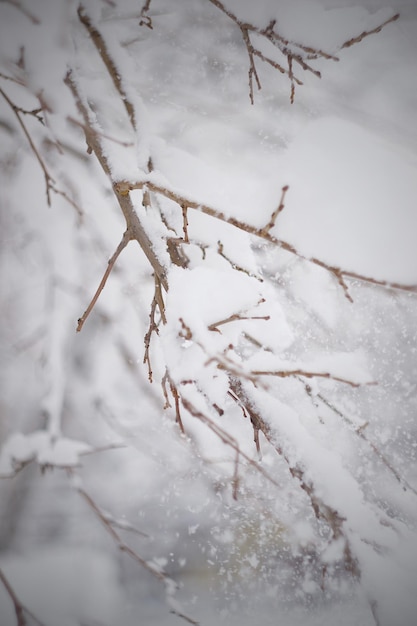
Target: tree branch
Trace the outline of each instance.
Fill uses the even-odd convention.
[[[134,130],[136,127],[135,113],[134,108],[127,96],[122,84],[119,71],[118,71],[114,62],[109,53],[106,44],[100,32],[96,29],[82,4],[80,4],[77,12],[79,19],[88,31],[90,38],[97,50],[112,80],[115,87],[119,94],[124,105],[132,126]]]
[[[17,622],[17,626],[27,626],[27,621],[25,615],[26,614],[39,626],[45,626],[45,624],[38,619],[30,610],[25,607],[18,597],[5,574],[3,570],[0,567],[0,579],[10,598],[13,603]]]
[[[166,278],[166,271],[159,260],[134,208],[128,193],[125,192],[117,186],[112,179],[111,171],[107,160],[98,137],[98,133],[95,131],[93,122],[90,118],[88,106],[82,99],[73,75],[70,71],[66,77],[65,82],[73,94],[76,104],[84,122],[84,131],[87,143],[98,160],[104,172],[111,182],[115,195],[126,221],[127,230],[131,239],[135,239],[139,244],[159,279],[163,288],[168,291],[168,284]]]
[[[194,201],[167,187],[147,180],[135,183],[130,183],[126,181],[118,181],[113,185],[120,194],[128,194],[130,190],[141,189],[145,186],[151,191],[161,195],[177,203],[180,207],[185,206],[203,213],[233,226],[250,234],[265,240],[306,261],[322,267],[334,276],[344,291],[346,298],[352,302],[352,298],[349,293],[345,278],[350,278],[387,288],[417,293],[417,284],[408,285],[394,282],[380,280],[331,265],[314,257],[308,257],[298,251],[295,246],[271,234],[268,228],[258,228],[232,217],[228,217],[221,211],[202,203]],[[285,186],[283,190],[287,191],[289,186]]]
[[[108,262],[108,265],[106,269],[102,279],[90,303],[87,308],[83,314],[78,320],[76,331],[80,332],[85,322],[95,305],[102,291],[113,268],[118,257],[122,251],[127,245],[131,239],[131,237],[128,231],[125,231],[121,241],[118,246],[116,250]]]

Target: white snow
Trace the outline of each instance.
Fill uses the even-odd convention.
[[[345,278],[353,305],[325,264],[374,280],[410,285],[417,284],[417,86],[416,71],[417,11],[414,3],[397,0],[297,0],[223,1],[236,15],[263,30],[273,20],[291,47],[299,42],[339,56],[339,60],[310,59],[322,80],[294,65],[300,80],[292,106],[288,78],[255,58],[262,87],[251,106],[248,95],[248,55],[238,27],[208,0],[151,0],[152,30],[139,25],[140,2],[85,0],[86,10],[104,37],[138,121],[135,129],[96,49],[78,19],[76,2],[45,0],[34,3],[0,2],[0,86],[22,108],[34,109],[40,96],[48,107],[44,126],[21,111],[45,167],[85,213],[83,221],[61,196],[52,193],[52,207],[46,207],[44,173],[6,100],[0,99],[2,281],[0,471],[0,514],[9,555],[0,554],[0,564],[24,604],[47,625],[103,624],[172,623],[168,611],[203,615],[200,623],[217,624],[223,611],[227,625],[260,623],[311,626],[327,624],[373,626],[370,602],[376,601],[382,626],[411,626],[417,613],[415,492],[403,489],[397,476],[415,479],[415,292],[374,290],[366,281]],[[63,471],[37,480],[30,464],[72,469],[74,485],[91,484],[114,517],[147,524],[153,537],[143,548],[144,560],[160,570],[178,566],[196,597],[183,605],[176,596],[176,570],[159,597],[143,571],[136,578],[106,543],[88,549],[87,522],[66,503]],[[187,210],[189,243],[180,243],[189,267],[171,265],[165,237],[184,238],[182,207],[155,193],[146,209],[140,189],[130,193],[133,206],[168,277],[163,309],[156,309],[149,350],[154,385],[149,385],[142,350],[154,291],[153,270],[136,244],[123,251],[81,334],[75,335],[76,318],[85,310],[126,227],[110,185],[119,179],[133,183],[148,180],[199,205]],[[102,145],[112,180],[108,180],[93,155],[87,153],[81,130],[68,123],[68,115],[81,117],[63,80],[69,67]],[[346,553],[347,540],[362,571],[360,588],[333,580],[323,595],[309,555],[336,569]],[[295,249],[294,255],[245,230],[266,228],[287,184],[286,204],[269,233]],[[325,522],[313,519],[317,500],[338,514],[343,535],[332,538]],[[341,44],[390,18],[399,9],[401,18],[357,45],[341,50]],[[259,411],[268,427],[273,446],[260,434],[261,462],[248,409]],[[0,584],[1,626],[17,622],[10,599]],[[230,390],[230,376],[240,376],[251,407],[244,407]],[[116,439],[127,446],[119,456],[87,454]],[[287,59],[253,33],[252,43],[287,67]],[[178,429],[174,390],[185,400],[178,405],[185,432]],[[277,376],[293,370],[308,384],[308,395],[298,379]],[[218,212],[219,219],[199,210],[203,204]],[[287,468],[301,472],[305,490]],[[267,535],[271,519],[283,530]],[[26,80],[27,90],[4,77]],[[239,220],[239,229],[220,218]],[[272,485],[258,469],[274,477]]]

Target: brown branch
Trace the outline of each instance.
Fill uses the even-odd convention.
[[[94,133],[98,136],[102,137],[108,140],[124,147],[130,147],[134,146],[134,142],[128,142],[120,140],[105,133],[92,128],[91,129],[91,125],[88,130]],[[86,126],[82,123],[71,116],[67,116],[67,120],[72,124],[82,129],[85,134],[86,130]]]
[[[180,407],[180,397],[177,388],[169,374],[167,369],[162,381],[164,394],[166,401],[164,409],[172,407],[169,401],[167,392],[166,388],[166,384],[169,383],[171,393],[174,399],[176,419],[176,422],[178,425],[182,434],[186,434],[181,416]]]
[[[126,230],[116,250],[110,259],[109,259],[107,267],[105,271],[102,279],[90,303],[87,308],[83,314],[78,320],[76,331],[80,332],[85,322],[95,305],[102,291],[113,268],[119,255],[127,245],[132,238],[127,230]]]
[[[189,243],[188,229],[187,207],[188,206],[183,206],[181,207],[182,211],[183,225],[184,241],[185,243]]]
[[[293,376],[301,376],[307,378],[323,378],[332,380],[338,382],[344,383],[356,388],[362,386],[362,383],[356,383],[350,380],[341,377],[335,376],[328,372],[311,372],[298,369],[293,369],[295,370],[271,371],[255,370],[250,372],[250,376],[274,376],[282,378]],[[373,385],[378,384],[375,382],[363,383],[368,385]]]
[[[77,485],[76,489],[79,494],[102,523],[104,527],[115,543],[115,544],[122,553],[126,553],[129,557],[145,569],[159,581],[163,583],[170,588],[175,584],[164,571],[156,567],[144,559],[134,550],[130,546],[124,542],[120,536],[116,531],[112,522],[96,503],[92,497],[81,487]],[[195,620],[180,612],[174,612],[186,621],[192,624],[199,624]]]
[[[208,328],[210,331],[214,331],[221,332],[218,330],[218,326],[226,324],[234,321],[249,320],[263,320],[267,321],[270,319],[270,315],[264,316],[245,316],[237,313],[231,315],[227,318],[220,320],[209,325]]]
[[[255,78],[256,84],[259,91],[261,89],[261,85],[258,73],[257,72],[254,60],[254,55],[256,51],[251,43],[247,27],[244,25],[239,23],[239,25],[246,48],[248,53],[249,59],[249,68],[248,72],[249,82],[249,94],[252,106],[254,102],[253,79]]]
[[[73,200],[69,196],[65,191],[63,191],[56,186],[56,181],[50,173],[45,162],[41,156],[39,151],[35,145],[29,132],[20,115],[30,115],[36,119],[44,125],[44,120],[39,114],[43,109],[42,107],[31,110],[26,110],[16,105],[0,87],[0,93],[6,101],[13,111],[18,120],[20,126],[29,143],[31,149],[43,172],[45,180],[47,202],[48,206],[51,206],[51,192],[64,198],[77,212],[80,218],[83,216],[83,212],[79,205]],[[19,83],[19,81],[13,81],[24,86],[24,83]],[[5,78],[9,77],[1,76]]]
[[[44,626],[46,625],[42,622],[28,609],[23,604],[19,599],[3,570],[0,567],[0,580],[3,585],[13,604],[17,622],[17,626],[27,626],[27,621],[25,617],[25,613],[39,626]]]
[[[230,447],[244,459],[270,482],[279,488],[279,485],[272,476],[271,477],[262,466],[248,455],[241,450],[237,440],[208,416],[197,409],[188,399],[181,395],[181,401],[185,409],[194,417],[198,419],[203,423],[226,445]]]
[[[248,270],[238,265],[227,256],[224,252],[224,247],[221,241],[218,241],[217,253],[222,257],[230,264],[233,269],[241,272],[259,281],[259,282],[263,282],[263,278],[254,274]]]
[[[18,0],[0,0],[12,6],[18,10],[29,19],[32,23],[33,24],[37,25],[41,23],[40,19],[23,6],[22,5]]]
[[[130,190],[137,189],[141,189],[146,185],[150,190],[167,198],[175,202],[180,206],[184,205],[224,222],[257,237],[261,238],[306,261],[319,266],[325,269],[334,276],[343,289],[348,300],[352,301],[351,297],[344,279],[351,278],[390,289],[396,289],[409,292],[417,293],[417,284],[412,284],[408,285],[389,281],[378,280],[368,276],[340,268],[329,264],[314,257],[307,257],[297,250],[294,245],[276,237],[270,233],[232,217],[228,217],[223,212],[202,203],[197,202],[188,198],[169,188],[147,181],[133,183],[129,183],[125,181],[118,181],[114,186],[122,192],[127,194]]]
[[[272,213],[271,218],[267,225],[263,228],[259,231],[263,234],[268,234],[269,232],[275,225],[276,220],[280,212],[284,209],[285,205],[285,196],[290,186],[286,185],[282,189],[282,193],[280,201],[278,206],[274,212]]]
[[[51,206],[51,190],[54,190],[55,181],[49,172],[44,161],[35,145],[27,128],[21,117],[22,111],[7,95],[1,87],[0,89],[0,93],[6,101],[14,113],[22,130],[28,141],[31,149],[37,160],[44,174],[46,189],[47,205]]]
[[[310,47],[287,39],[275,31],[276,20],[272,20],[266,28],[260,28],[252,24],[242,21],[219,0],[208,0],[234,22],[241,32],[249,57],[249,95],[252,105],[254,101],[253,78],[255,77],[259,90],[261,86],[255,65],[254,56],[256,56],[280,72],[287,75],[291,83],[290,102],[294,103],[295,91],[295,84],[302,85],[302,82],[293,74],[293,62],[297,63],[303,70],[313,73],[316,77],[321,78],[321,73],[310,65],[307,61],[323,58],[327,60],[340,60],[335,56],[317,48]],[[267,39],[281,54],[287,58],[288,70],[253,46],[250,37],[251,32]],[[358,43],[368,36],[380,32],[382,28],[399,17],[399,13],[374,29],[363,33],[342,44],[341,48],[346,48]]]
[[[139,26],[145,26],[151,29],[153,29],[152,19],[151,18],[148,14],[150,8],[151,0],[146,0],[142,8],[140,13],[140,17]]]
[[[23,80],[19,79],[15,77],[9,76],[8,75],[3,73],[4,72],[0,72],[0,78],[1,78],[5,80],[13,82],[21,86],[26,86]]]
[[[365,31],[356,37],[352,38],[341,45],[341,49],[351,47],[351,46],[361,42],[365,38],[373,34],[379,33],[386,25],[395,21],[400,17],[399,12],[377,27],[369,31]]]
[[[84,7],[80,5],[77,12],[79,19],[88,31],[91,40],[98,52],[112,80],[114,85],[120,96],[125,108],[132,126],[134,130],[136,127],[135,113],[134,108],[127,95],[123,87],[119,72],[114,62],[109,53],[104,40],[101,34],[93,24]]]
[[[240,451],[238,450],[237,449],[234,464],[234,471],[232,481],[232,496],[234,500],[238,500],[239,480],[239,457]]]
[[[142,249],[160,281],[163,288],[168,291],[168,284],[166,278],[166,271],[159,260],[134,208],[129,195],[129,190],[125,188],[120,188],[112,179],[111,170],[108,162],[94,128],[95,124],[90,118],[88,105],[82,98],[74,79],[73,73],[69,72],[66,77],[65,82],[74,96],[75,102],[84,122],[84,130],[87,144],[98,160],[104,172],[111,182],[115,195],[126,221],[127,229],[132,239],[136,240]]]
[[[291,86],[290,97],[290,103],[292,104],[294,103],[295,95],[295,78],[293,72],[293,56],[290,54],[287,55],[288,65],[288,74],[290,81]]]
[[[139,554],[127,545],[121,538],[114,528],[112,524],[90,495],[81,487],[77,487],[76,490],[88,505],[89,507],[101,521],[108,534],[110,535],[121,552],[128,554],[132,559],[138,563],[160,581],[164,581],[168,578],[166,574],[153,566],[139,555]]]
[[[242,316],[238,314],[234,314],[224,319],[209,325],[208,329],[212,331],[217,331],[219,332],[217,327],[224,324],[229,323],[233,321],[250,320],[269,320],[271,316]]]
[[[149,315],[149,326],[144,338],[145,349],[143,363],[148,365],[148,378],[151,383],[153,379],[153,375],[152,368],[150,358],[150,346],[152,335],[154,332],[158,335],[158,325],[155,320],[155,315],[157,306],[159,306],[158,302],[157,293],[157,279],[155,276],[155,290],[151,305],[151,309]],[[161,300],[162,295],[160,292],[160,284],[159,287],[159,294]]]

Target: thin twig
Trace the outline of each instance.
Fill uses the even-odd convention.
[[[149,29],[153,29],[152,19],[151,18],[148,14],[150,8],[151,0],[146,0],[142,8],[140,13],[140,17],[139,26],[145,26],[149,28]]]
[[[158,304],[155,292],[151,305],[151,309],[149,315],[149,326],[144,338],[144,343],[145,347],[143,363],[148,365],[148,379],[152,384],[153,378],[153,374],[150,357],[150,346],[152,335],[154,332],[158,335],[158,325],[155,321],[155,315]]]
[[[114,528],[113,525],[106,515],[99,507],[90,495],[81,487],[77,487],[76,490],[88,505],[90,508],[100,520],[108,533],[112,538],[121,552],[128,554],[132,559],[138,563],[160,581],[165,581],[167,577],[165,573],[154,567],[154,566],[144,559],[124,542]]]
[[[90,303],[87,308],[83,314],[78,320],[76,331],[80,332],[85,322],[95,305],[102,291],[113,268],[118,257],[123,250],[127,245],[131,239],[130,233],[126,230],[115,252],[109,260],[108,264],[101,281]]]
[[[92,128],[91,129],[91,125],[88,130],[95,133],[95,134],[124,147],[133,147],[135,143],[131,142],[122,141],[105,133]],[[85,133],[86,129],[85,125],[71,116],[68,116],[67,119],[70,123],[81,128]]]
[[[26,626],[27,622],[25,617],[25,613],[39,626],[45,626],[44,622],[41,622],[20,600],[14,590],[10,582],[1,567],[0,569],[0,579],[14,606],[15,614],[16,614],[17,626]]]
[[[282,193],[279,204],[275,211],[272,214],[270,220],[266,226],[260,230],[262,234],[266,234],[275,226],[276,220],[280,212],[284,209],[285,205],[285,196],[290,186],[286,185],[282,189]]]
[[[182,211],[183,225],[184,241],[185,243],[189,243],[188,229],[187,207],[187,206],[182,206]]]
[[[254,104],[253,80],[255,77],[256,84],[259,91],[261,88],[261,83],[256,68],[254,60],[254,55],[256,51],[251,43],[247,27],[243,25],[239,24],[244,42],[248,53],[249,59],[249,68],[248,72],[249,82],[249,92],[251,104]]]
[[[32,23],[32,24],[37,25],[41,23],[40,19],[35,15],[32,13],[24,6],[17,0],[0,0],[14,7],[18,10],[29,19]]]
[[[350,39],[343,44],[342,44],[341,48],[347,48],[361,42],[365,38],[373,34],[379,33],[385,26],[399,19],[400,15],[401,14],[397,13],[377,27],[369,31],[365,31],[356,37]]]
[[[276,481],[262,466],[243,451],[241,450],[237,440],[207,415],[198,410],[188,399],[181,395],[181,401],[185,409],[194,417],[198,419],[217,435],[224,444],[230,447],[243,458],[269,481],[276,486],[279,487],[279,485]]]
[[[129,557],[145,569],[159,581],[164,583],[170,590],[172,595],[172,589],[177,586],[172,579],[162,570],[143,558],[125,542],[122,539],[114,527],[114,525],[108,517],[100,508],[91,496],[81,486],[76,486],[76,489],[79,494],[102,523],[104,527],[115,543],[118,548],[122,553],[126,553]],[[195,620],[181,612],[175,612],[177,615],[186,621],[192,624],[199,624]]]
[[[218,326],[226,324],[234,321],[253,320],[263,320],[267,321],[271,318],[269,315],[265,316],[245,316],[238,314],[233,314],[227,318],[220,320],[209,325],[208,328],[209,330],[214,331],[221,332],[218,330]]]
[[[282,73],[288,76],[291,85],[290,96],[290,102],[294,103],[295,91],[295,84],[302,85],[302,81],[294,75],[293,64],[297,63],[303,70],[311,73],[320,79],[322,74],[307,62],[321,58],[328,60],[339,61],[338,57],[319,48],[315,48],[292,41],[285,38],[275,30],[276,20],[272,20],[266,28],[260,28],[250,23],[243,22],[219,0],[208,0],[234,22],[241,32],[243,40],[249,56],[249,95],[251,103],[254,103],[253,79],[255,79],[259,90],[261,85],[254,61],[255,56]],[[250,38],[251,32],[264,37],[287,59],[288,70],[274,60],[267,56],[260,50],[254,47]],[[398,19],[399,13],[374,29],[363,33],[343,43],[339,48],[346,48],[358,43],[368,36],[380,32],[384,26]]]
[[[80,5],[77,12],[79,19],[88,31],[91,40],[95,46],[111,78],[116,89],[119,93],[133,128],[134,130],[136,127],[135,112],[132,104],[128,98],[122,84],[119,71],[118,71],[114,62],[110,55],[105,42],[101,34],[93,24],[84,7]]]
[[[17,105],[15,105],[1,87],[0,89],[0,93],[6,101],[14,113],[22,130],[28,141],[32,151],[34,154],[44,174],[46,189],[46,194],[48,206],[51,206],[51,198],[50,194],[54,187],[55,181],[49,172],[44,161],[35,145],[27,128],[21,117],[22,111]]]
[[[243,273],[255,279],[260,282],[264,282],[263,278],[253,273],[249,270],[242,267],[238,265],[227,256],[224,251],[224,247],[221,241],[218,241],[217,253],[222,257],[230,264],[233,269]]]
[[[352,431],[366,443],[390,472],[405,491],[410,491],[415,495],[417,495],[417,490],[405,479],[404,479],[378,447],[378,446],[368,439],[365,433],[365,427],[367,424],[357,427],[352,420],[333,403],[326,398],[322,393],[318,393],[313,397],[317,398],[343,420],[352,430]],[[310,386],[300,379],[304,386],[307,393],[313,398]]]
[[[295,377],[301,376],[307,378],[324,378],[349,385],[355,388],[364,385],[375,385],[375,382],[360,383],[356,383],[348,379],[336,376],[328,372],[312,372],[299,369],[292,370],[278,370],[274,371],[262,370],[254,370],[250,372],[250,376],[273,376],[283,378],[296,376]]]
[[[165,397],[166,401],[165,408],[171,407],[166,389],[166,383],[168,382],[172,396],[174,399],[175,410],[176,418],[176,422],[178,425],[182,434],[186,434],[181,416],[180,407],[180,396],[177,388],[175,384],[169,374],[167,369],[162,382]]]

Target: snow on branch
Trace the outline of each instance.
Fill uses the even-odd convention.
[[[118,181],[113,184],[116,193],[125,197],[131,191],[137,189],[145,189],[175,202],[183,212],[184,207],[199,211],[209,216],[219,220],[257,237],[263,239],[304,260],[323,268],[332,274],[342,288],[347,299],[352,301],[345,278],[350,278],[387,288],[417,293],[417,285],[413,284],[408,285],[394,282],[380,280],[355,272],[331,265],[315,257],[308,257],[303,254],[292,244],[273,235],[270,231],[275,224],[276,219],[284,207],[284,200],[289,186],[282,187],[282,195],[278,207],[272,215],[270,220],[266,226],[259,228],[242,221],[204,203],[186,197],[180,192],[165,185],[155,182],[151,178],[134,183],[126,181]]]

